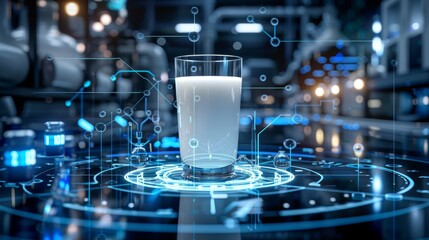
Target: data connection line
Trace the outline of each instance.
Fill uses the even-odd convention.
[[[111,80],[114,81],[116,81],[117,77],[118,74],[125,73],[147,73],[152,76],[152,77],[156,82],[155,77],[155,76],[151,71],[147,70],[120,70],[118,71],[114,74],[111,76]]]
[[[277,31],[278,19],[276,18],[272,18],[271,20],[271,24],[273,27],[273,35],[270,35],[262,26],[261,32],[265,34],[266,36],[270,38],[270,43],[273,47],[277,47],[282,43],[314,43],[318,42],[333,43],[338,43],[336,42],[340,41],[343,43],[355,43],[372,44],[373,40],[371,39],[328,39],[324,40],[316,39],[284,39],[282,40],[277,37]],[[253,16],[249,19],[248,17],[248,22],[256,24],[256,23],[253,17]],[[388,38],[381,41],[385,44],[389,42]]]
[[[137,70],[133,68],[125,61],[121,58],[117,57],[105,58],[74,58],[60,57],[56,57],[52,59],[59,60],[112,60],[118,60],[120,61],[126,66],[130,69],[129,71],[136,73],[139,77],[145,80],[151,85],[151,89],[154,88],[170,105],[172,105],[172,101],[171,103],[166,96],[162,93],[157,85],[158,81],[155,79],[156,82],[155,85],[152,81],[140,74],[139,70]],[[154,79],[155,75],[151,72],[149,73]],[[174,36],[177,37],[184,37],[181,35],[179,36]],[[134,93],[142,93],[140,92],[131,92]],[[167,37],[165,36],[157,36],[160,37]],[[145,37],[149,37],[149,36],[145,36]],[[153,36],[151,36],[151,37],[155,37]],[[149,70],[144,70],[147,71]]]
[[[260,143],[259,145],[260,139],[260,135],[276,121],[281,117],[291,117],[291,115],[289,114],[281,114],[274,119],[266,126],[259,132],[257,133],[256,146],[256,155],[257,153],[256,160],[256,166],[259,166],[260,152]]]

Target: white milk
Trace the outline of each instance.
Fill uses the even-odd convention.
[[[176,91],[178,111],[180,150],[182,161],[188,165],[200,168],[218,168],[227,166],[235,161],[237,154],[239,128],[241,89],[242,78],[238,77],[212,76],[193,76],[189,77],[176,77]],[[190,140],[196,138],[198,143]]]

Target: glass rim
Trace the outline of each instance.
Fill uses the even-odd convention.
[[[175,61],[192,62],[199,62],[203,63],[208,62],[223,62],[228,61],[226,62],[242,61],[242,57],[237,56],[233,55],[213,54],[198,54],[194,55],[184,55],[175,57]],[[222,59],[217,59],[213,60],[201,59],[204,57],[224,57],[228,58],[226,60]]]

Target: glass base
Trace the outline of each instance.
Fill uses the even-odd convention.
[[[236,166],[232,164],[224,167],[216,168],[204,168],[194,167],[190,165],[184,163],[183,168],[183,177],[189,180],[194,181],[208,181],[219,182],[229,180],[235,177],[236,176],[234,172],[235,167]]]

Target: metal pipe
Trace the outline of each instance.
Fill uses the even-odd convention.
[[[37,2],[39,1],[28,1],[28,16],[29,42],[28,46],[29,44],[30,68],[30,76],[33,78],[35,91],[36,90],[38,90],[40,86],[39,77],[39,72],[38,47],[38,38],[37,34],[38,22],[38,7]]]

